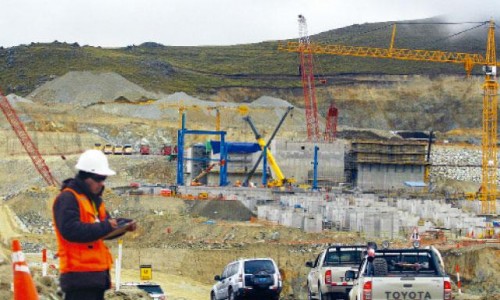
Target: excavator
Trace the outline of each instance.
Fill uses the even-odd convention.
[[[286,117],[293,108],[294,107],[288,107],[288,108],[275,129],[269,141],[266,143],[262,136],[258,131],[253,122],[250,116],[245,116],[243,119],[248,123],[252,130],[254,134],[256,139],[262,150],[267,149],[266,152],[267,161],[273,171],[276,178],[267,182],[268,187],[281,187],[284,185],[294,183],[296,179],[290,178],[286,178],[277,163],[273,155],[269,149],[269,145],[284,121]],[[251,171],[250,171],[245,180],[243,184],[244,186],[248,186],[249,180],[255,171],[260,162],[262,158],[262,153],[261,155]]]

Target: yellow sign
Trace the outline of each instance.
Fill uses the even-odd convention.
[[[144,280],[147,281],[152,280],[152,266],[150,265],[140,265],[140,280]]]

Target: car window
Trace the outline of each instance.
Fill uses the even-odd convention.
[[[221,276],[223,278],[227,278],[229,273],[229,269],[230,265],[226,266]]]
[[[236,274],[238,270],[238,263],[233,263],[235,264],[230,265],[228,273],[228,277],[232,276]]]
[[[362,259],[361,251],[342,251],[338,252],[337,251],[333,252],[328,252],[325,261],[324,259],[324,264],[327,265],[342,265],[346,264],[351,265],[353,264],[356,265],[360,264]]]
[[[399,275],[403,274],[408,275],[417,276],[420,274],[440,274],[436,267],[430,255],[426,253],[406,253],[402,255],[400,254],[394,254],[390,253],[392,254],[377,255],[377,258],[381,258],[385,259],[388,271],[388,274]]]
[[[159,285],[138,285],[137,287],[145,291],[149,294],[163,294],[163,291]]]
[[[274,263],[270,260],[252,260],[250,261],[245,261],[244,266],[245,274],[254,274],[260,271],[265,271],[270,274],[274,274],[276,272],[275,270]]]

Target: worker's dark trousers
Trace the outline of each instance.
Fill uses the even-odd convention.
[[[64,300],[104,300],[104,296],[105,290],[98,290],[92,289],[94,290],[76,290],[68,292],[65,293],[65,295]]]

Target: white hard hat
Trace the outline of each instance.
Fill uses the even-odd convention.
[[[100,175],[105,176],[109,176],[114,175],[117,173],[110,169],[107,158],[103,152],[98,150],[87,150],[80,156],[77,163],[74,167],[78,170],[86,172]]]

